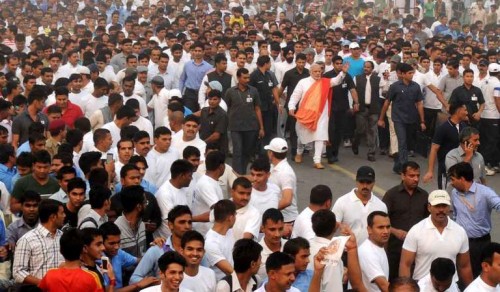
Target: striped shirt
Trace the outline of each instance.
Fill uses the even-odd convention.
[[[14,278],[17,283],[23,283],[24,279],[30,275],[40,279],[44,277],[48,270],[56,268],[64,261],[64,259],[60,252],[60,239],[63,231],[57,230],[54,237],[41,223],[36,228],[30,231],[20,238],[17,244],[14,257],[13,268],[13,274]]]
[[[118,217],[114,223],[118,226],[121,232],[121,249],[132,255],[136,257],[141,257],[145,254],[146,246],[145,225],[143,221],[140,221],[136,227],[132,228],[130,224],[123,214],[122,216]]]

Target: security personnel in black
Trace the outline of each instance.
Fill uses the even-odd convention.
[[[351,93],[354,101],[358,100],[353,79],[348,73],[341,84],[333,87],[333,91],[331,107],[331,114],[329,120],[329,141],[330,145],[327,146],[326,151],[329,165],[338,161],[338,151],[340,143],[343,139],[345,129],[347,125],[348,113],[350,109],[348,94]],[[343,58],[337,55],[333,60],[333,65],[334,69],[324,74],[323,77],[328,78],[335,78],[342,70]]]
[[[377,130],[377,122],[381,109],[379,101],[380,91],[379,93],[381,79],[374,71],[374,64],[370,61],[366,61],[364,64],[364,70],[363,74],[356,76],[355,81],[358,100],[353,100],[356,104],[358,101],[358,110],[355,115],[356,121],[356,127],[352,143],[352,150],[355,155],[358,155],[360,139],[365,133],[368,147],[368,161],[375,161],[376,140]]]
[[[257,88],[260,96],[261,104],[261,109],[265,135],[261,141],[262,147],[269,144],[272,138],[276,134],[277,114],[277,104],[279,107],[279,97],[278,82],[273,72],[269,71],[271,67],[271,60],[268,55],[258,56],[257,63],[257,69],[251,73],[249,85]],[[280,108],[278,109],[281,111],[284,109]]]
[[[474,78],[474,72],[470,69],[466,69],[463,73],[463,78],[464,84],[454,89],[451,95],[449,102],[450,103],[459,101],[465,104],[467,108],[469,119],[469,124],[479,130],[479,123],[482,111],[484,110],[485,105],[485,101],[481,89],[473,85],[472,85]]]
[[[227,64],[227,59],[225,55],[223,54],[216,54],[214,58],[215,66],[215,70],[209,73],[207,73],[208,83],[212,81],[218,81],[222,86],[222,96],[224,97],[227,89],[231,88],[232,77],[233,76],[227,73],[226,74]]]

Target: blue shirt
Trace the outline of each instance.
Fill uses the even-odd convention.
[[[183,71],[180,77],[179,84],[179,88],[182,93],[184,93],[185,88],[192,89],[198,91],[201,85],[203,78],[208,71],[213,68],[209,63],[203,60],[201,64],[197,64],[192,60],[186,63],[185,63]]]
[[[312,279],[313,275],[313,271],[311,270],[306,270],[296,275],[296,278],[292,286],[300,290],[301,291],[308,291],[309,289],[310,283]]]
[[[422,101],[423,97],[422,92],[420,86],[416,82],[412,81],[407,85],[402,81],[397,81],[391,85],[388,92],[388,100],[390,100],[392,104],[392,120],[396,122],[408,124],[418,123],[419,121],[418,111],[415,103]]]
[[[5,185],[7,189],[10,193],[12,193],[13,187],[12,179],[17,173],[17,169],[14,167],[9,169],[7,166],[1,163],[0,164],[0,181],[2,181]]]
[[[121,249],[119,249],[117,255],[112,258],[111,257],[111,262],[115,276],[116,280],[116,284],[115,288],[119,288],[123,287],[122,278],[122,269],[130,267],[136,264],[137,262],[137,258],[129,254]],[[109,286],[109,279],[106,273],[104,276],[106,286]]]
[[[500,196],[497,195],[494,190],[484,185],[473,182],[469,190],[463,193],[455,189],[452,190],[452,197],[451,195],[454,220],[461,226],[464,228],[469,238],[478,238],[486,235],[490,233],[492,227],[491,218],[491,212],[493,208],[498,212],[500,212]]]
[[[140,184],[144,189],[144,191],[148,192],[154,195],[157,192],[158,188],[153,184],[148,181],[143,179]],[[115,187],[115,193],[116,193],[120,192],[122,188],[122,184],[121,183],[117,183]]]
[[[31,154],[31,149],[29,145],[29,141],[27,141],[25,142],[19,146],[16,152],[16,157],[20,155],[23,152],[30,152]]]
[[[148,276],[156,276],[159,274],[158,259],[166,252],[171,251],[175,251],[171,242],[171,238],[170,236],[165,244],[162,248],[155,245],[149,248],[142,258],[138,265],[134,271],[130,279],[130,284],[136,283]]]
[[[365,62],[362,58],[356,59],[355,59],[351,56],[344,58],[344,63],[349,63],[350,65],[348,72],[353,78],[359,75],[362,75],[364,71],[363,72],[364,62]]]
[[[5,246],[7,243],[6,236],[6,232],[5,225],[2,219],[0,219],[0,244],[1,246]]]

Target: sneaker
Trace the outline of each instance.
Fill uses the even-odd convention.
[[[349,140],[351,139],[347,139],[345,140],[344,141],[344,147],[347,148],[351,147],[352,145],[351,141]]]
[[[494,168],[487,166],[485,167],[486,175],[488,176],[492,176],[496,174],[496,170],[495,172]]]

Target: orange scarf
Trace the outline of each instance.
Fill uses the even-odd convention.
[[[298,122],[307,128],[312,131],[316,130],[319,119],[322,113],[327,101],[331,104],[332,96],[332,92],[330,89],[330,78],[322,78],[319,80],[314,82],[306,92],[303,98],[298,111],[295,116]],[[330,107],[327,114],[330,115]]]

